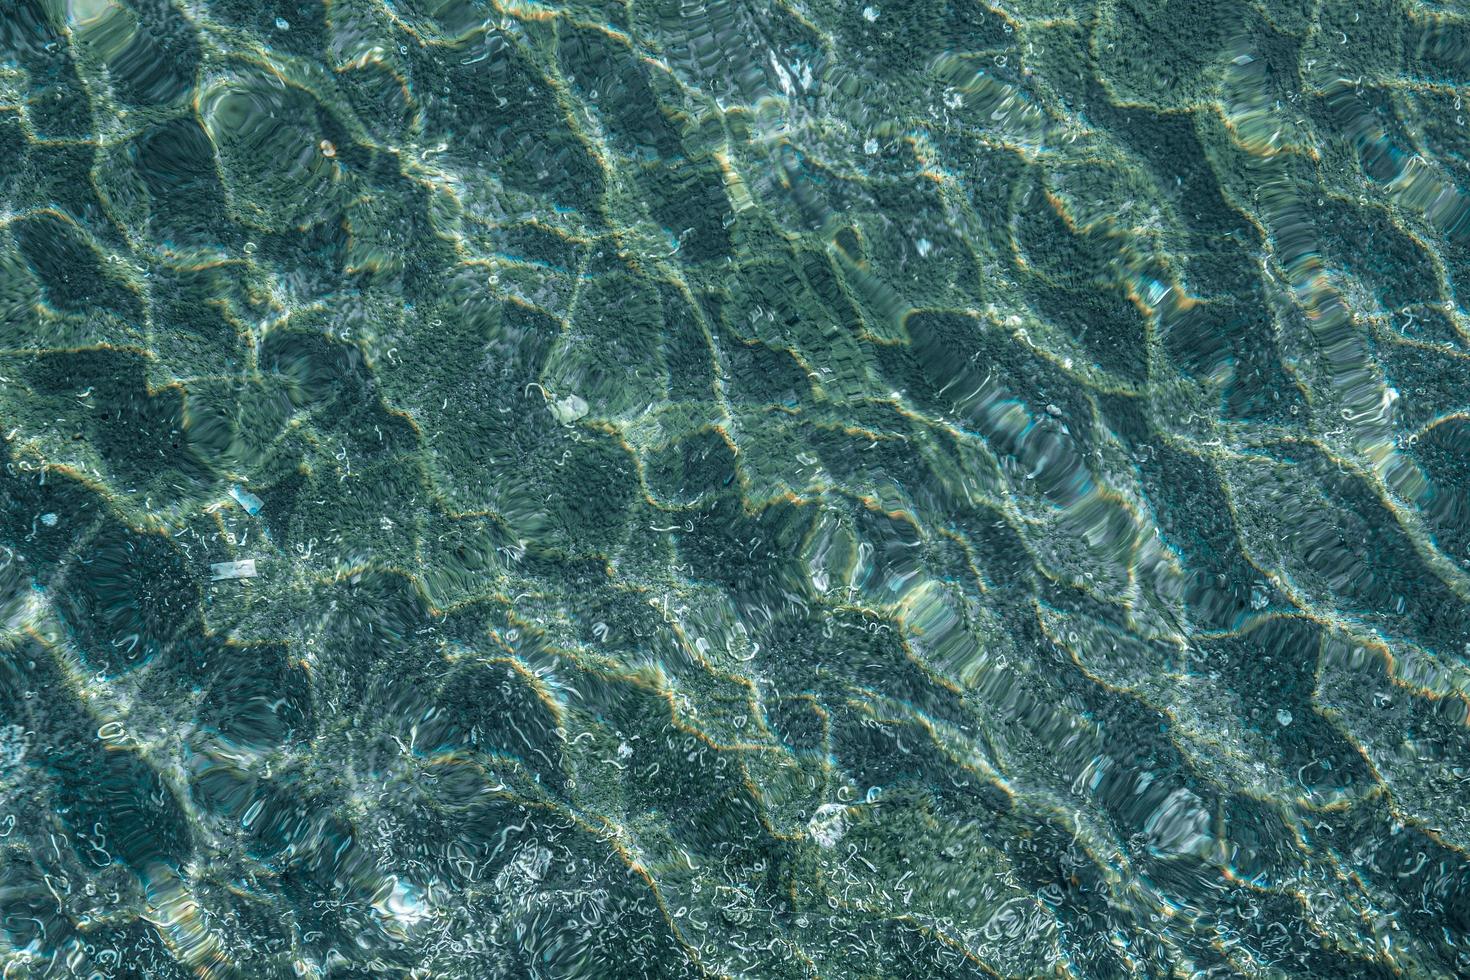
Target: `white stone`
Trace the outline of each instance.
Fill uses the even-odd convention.
[[[256,559],[245,559],[243,560],[215,563],[210,566],[212,581],[216,581],[245,578],[252,578],[257,576]]]
[[[554,400],[549,403],[549,408],[555,418],[561,423],[565,424],[573,422],[587,415],[589,411],[589,404],[578,395],[572,394],[559,399]]]

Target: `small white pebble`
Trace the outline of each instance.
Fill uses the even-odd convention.
[[[57,514],[53,513],[46,513],[41,515],[40,519],[43,524],[48,527],[55,527],[58,523],[59,519]]]
[[[863,11],[863,16],[869,23],[876,22],[880,15],[878,8],[871,6],[866,6]]]
[[[566,424],[576,421],[587,415],[590,409],[588,403],[582,398],[574,393],[549,403],[549,409],[558,422]]]
[[[1279,709],[1276,713],[1276,719],[1279,725],[1283,727],[1290,725],[1293,719],[1291,712],[1285,709]]]
[[[319,149],[324,156],[330,158],[336,156],[336,148],[330,140],[322,139],[319,145]]]
[[[285,18],[277,17],[274,22],[276,29],[283,32],[289,30],[290,24]]]
[[[214,563],[210,565],[211,575],[211,581],[219,581],[231,579],[250,578],[256,577],[258,573],[254,559],[239,560]]]

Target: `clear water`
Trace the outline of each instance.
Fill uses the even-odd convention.
[[[832,0],[0,0],[0,953],[5,977],[1445,977],[1470,974],[1470,502],[1470,197],[1470,7],[1460,3]]]

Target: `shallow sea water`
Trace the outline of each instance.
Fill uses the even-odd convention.
[[[0,964],[5,978],[1442,977],[1470,975],[1470,323],[1460,288],[1470,283],[1470,4],[1236,0],[0,0]]]

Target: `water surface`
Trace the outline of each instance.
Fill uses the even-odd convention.
[[[1145,976],[1444,977],[1469,973],[1470,324],[1458,290],[1470,267],[1470,132],[1465,125],[1470,9],[1459,3],[879,0],[445,0],[0,0],[0,953],[6,977],[1110,977]]]

